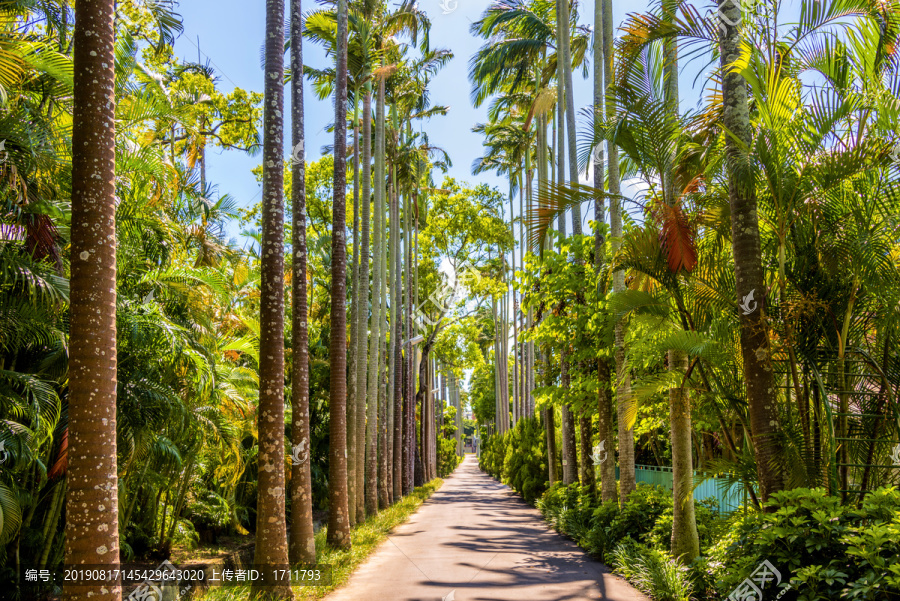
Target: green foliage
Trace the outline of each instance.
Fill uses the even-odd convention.
[[[481,443],[481,451],[479,459],[479,466],[481,470],[489,474],[499,480],[503,480],[503,468],[506,455],[506,437],[497,434],[493,434],[484,438]]]
[[[542,495],[546,489],[549,478],[547,464],[546,438],[540,417],[520,419],[506,435],[506,447],[503,465],[504,482],[522,495],[526,502],[532,503]]]
[[[612,564],[631,584],[657,601],[691,601],[693,589],[689,574],[689,568],[672,558],[668,552],[626,541],[619,544],[611,554]]]
[[[546,490],[548,479],[546,444],[543,425],[539,417],[521,419],[510,431],[503,435],[495,434],[487,437],[482,441],[479,465],[482,470],[507,484],[522,496],[528,503],[534,503]]]
[[[718,503],[715,498],[711,497],[695,502],[695,516],[699,539],[701,553],[705,553],[708,548],[718,540],[728,526],[728,521],[726,517],[722,517],[718,512]],[[668,548],[671,538],[673,519],[673,508],[671,502],[656,521],[652,529],[648,534],[646,539],[652,547],[661,549]]]
[[[460,456],[456,454],[456,443],[455,439],[442,438],[439,440],[438,459],[438,477],[443,478],[453,472],[462,460]]]
[[[719,591],[726,594],[751,574],[762,561],[767,560],[782,574],[782,589],[790,582],[793,588],[782,596],[785,601],[827,599],[881,600],[894,599],[900,594],[900,492],[895,488],[881,488],[867,495],[859,508],[841,505],[839,497],[829,496],[821,489],[797,489],[776,493],[765,505],[766,511],[738,515],[725,534],[710,551],[710,569]]]

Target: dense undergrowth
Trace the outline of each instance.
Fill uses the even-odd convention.
[[[523,420],[506,435],[489,437],[483,442],[480,468],[509,485],[537,507],[551,526],[621,574],[637,588],[657,601],[700,601],[726,599],[742,586],[767,561],[774,570],[762,588],[763,598],[785,601],[843,600],[900,600],[900,490],[883,487],[867,495],[860,504],[841,505],[841,500],[820,489],[799,488],[774,494],[761,511],[743,507],[731,515],[720,515],[714,498],[694,502],[701,555],[687,566],[673,559],[669,551],[673,516],[672,492],[664,487],[640,484],[622,505],[600,502],[599,495],[577,484],[566,486],[559,482],[547,488],[545,451],[539,420]],[[753,598],[753,588],[744,588],[746,594]]]

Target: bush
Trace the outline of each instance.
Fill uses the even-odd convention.
[[[718,503],[715,498],[711,497],[695,502],[695,515],[701,554],[705,554],[710,547],[718,540],[728,527],[729,521],[727,517],[722,517],[718,512]],[[670,503],[669,507],[661,514],[647,537],[652,547],[660,549],[668,549],[670,545],[673,522],[673,516],[674,510]]]
[[[453,472],[460,463],[462,458],[456,454],[456,443],[455,438],[447,439],[443,438],[439,441],[438,466],[438,476],[443,478]]]
[[[647,547],[627,541],[619,544],[611,554],[612,566],[639,590],[651,596],[655,601],[691,601],[693,589],[688,568],[672,558],[668,552]]]
[[[609,555],[616,546],[626,538],[665,550],[669,548],[668,540],[664,543],[660,536],[653,537],[654,528],[664,514],[669,513],[669,531],[671,535],[671,517],[673,504],[671,492],[664,487],[639,484],[621,508],[616,503],[606,503],[594,510],[590,532],[587,537],[586,548],[592,553],[605,560],[610,561]]]
[[[503,468],[506,452],[506,437],[497,434],[493,434],[485,438],[482,442],[479,464],[480,469],[499,480],[503,479]]]
[[[542,495],[547,488],[549,477],[547,463],[546,441],[543,426],[539,417],[520,419],[512,430],[504,436],[505,449],[502,472],[504,476],[503,481],[523,496],[526,502],[532,503]]]
[[[560,481],[549,488],[542,498],[537,502],[537,506],[549,523],[558,531],[572,538],[577,543],[590,551],[589,542],[592,516],[597,507],[597,500],[588,488],[575,484],[565,486]]]
[[[727,532],[711,549],[709,569],[715,581],[717,590],[725,596],[753,573],[765,559],[781,573],[780,589],[793,588],[784,592],[782,601],[825,599],[881,600],[896,599],[900,593],[900,493],[894,488],[882,488],[869,494],[858,509],[853,506],[841,506],[839,498],[827,495],[822,489],[798,489],[775,493],[765,506],[768,512],[753,512],[736,516]]]

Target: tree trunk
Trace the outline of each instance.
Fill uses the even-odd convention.
[[[402,348],[405,353],[402,366],[404,419],[403,432],[403,456],[402,491],[404,495],[409,494],[413,488],[413,473],[415,438],[415,407],[413,399],[413,388],[410,380],[412,376],[411,363],[413,348],[409,343],[411,336],[411,322],[410,315],[411,311],[410,264],[410,208],[409,195],[405,194],[403,198],[404,205],[403,216],[403,240],[404,262],[405,268],[402,273],[403,285],[403,337]]]
[[[753,445],[761,496],[764,503],[773,493],[783,490],[782,456],[768,336],[766,304],[754,178],[746,169],[743,148],[751,143],[751,131],[746,80],[729,66],[739,58],[741,44],[739,27],[727,23],[740,23],[742,17],[740,5],[726,0],[719,0],[721,39],[721,66],[725,73],[722,84],[723,100],[723,126],[731,133],[725,136],[731,223],[737,298],[739,302],[753,294],[758,304],[757,310],[740,315],[740,339]]]
[[[387,385],[388,372],[384,360],[379,367],[380,384],[379,405],[379,431],[378,446],[379,450],[378,465],[378,495],[379,511],[388,508],[390,504],[389,495],[390,484],[389,479],[389,442],[388,438],[389,426],[388,415],[390,406],[388,402]],[[388,352],[386,341],[381,341],[381,355],[386,357]]]
[[[592,452],[592,422],[590,413],[586,410],[579,416],[580,472],[581,484],[589,489],[592,494],[596,492],[596,488],[593,461],[591,456]]]
[[[365,480],[370,477],[368,472],[367,453],[371,443],[367,425],[367,409],[368,387],[367,383],[370,367],[367,363],[367,337],[369,318],[369,277],[371,192],[371,85],[366,82],[363,100],[362,146],[361,152],[362,164],[361,238],[360,247],[360,291],[357,298],[358,308],[357,340],[358,350],[357,430],[358,443],[357,456],[357,496],[355,509],[357,522],[363,522],[366,514],[366,489]]]
[[[689,393],[682,387],[670,389],[669,394],[673,476],[673,524],[671,538],[671,553],[685,564],[690,564],[699,554],[699,542],[695,517],[693,489],[692,437]],[[679,112],[677,41],[668,37],[664,42],[665,97],[668,111],[673,119],[677,119]],[[677,157],[671,156],[668,162],[670,169],[663,174],[664,200],[672,207],[676,204],[677,195],[674,170]],[[668,368],[671,373],[684,374],[687,370],[687,354],[671,348],[668,352]],[[673,3],[668,1],[663,5],[665,21],[672,22],[676,8]]]
[[[600,458],[601,496],[602,502],[617,502],[618,498],[615,474],[615,462],[612,458],[612,442],[614,434],[614,427],[612,419],[611,392],[609,383],[610,377],[610,369],[609,362],[604,358],[599,358],[598,363],[599,395],[598,402],[598,436],[603,449],[598,449]]]
[[[346,385],[347,355],[346,296],[346,137],[348,6],[347,0],[337,0],[337,35],[338,45],[336,61],[334,167],[331,287],[330,341],[329,354],[330,365],[329,484],[329,510],[327,542],[334,547],[349,548],[351,544],[350,533],[347,481]]]
[[[284,217],[283,161],[284,59],[284,0],[266,0],[266,42],[263,165],[263,180],[260,303],[260,328],[258,433],[259,437],[257,523],[254,565],[286,565],[288,560],[287,533],[285,518],[284,425]],[[288,580],[269,572],[264,579],[253,583],[250,595],[255,598],[261,596],[263,590],[276,598],[293,599],[293,594]]]
[[[563,483],[567,485],[578,482],[578,469],[575,432],[575,422],[573,412],[565,402],[561,404],[563,467]],[[563,389],[565,390],[569,389],[570,379],[568,372],[568,359],[565,357],[566,353],[566,348],[563,352],[561,380]]]
[[[70,322],[68,491],[66,501],[66,565],[118,566],[119,560],[116,430],[117,359],[116,328],[115,133],[114,0],[75,0],[73,148],[80,149],[73,155],[72,176]],[[121,599],[121,586],[115,582],[87,581],[65,582],[63,593],[66,600],[90,598],[105,601]]]
[[[391,208],[391,240],[392,244],[391,261],[393,269],[392,299],[391,303],[393,332],[391,338],[392,348],[393,408],[394,417],[393,430],[393,463],[392,470],[393,495],[395,502],[399,500],[403,493],[402,487],[403,453],[403,418],[401,385],[403,376],[401,347],[402,343],[401,319],[402,309],[402,293],[400,247],[400,228],[399,195],[395,187]]]
[[[671,553],[685,564],[690,564],[699,554],[699,542],[695,517],[693,493],[693,468],[692,457],[690,396],[684,388],[680,387],[669,390],[673,477],[673,498],[674,508],[671,541]],[[687,371],[687,354],[673,349],[668,352],[669,369],[680,374]]]
[[[351,528],[356,524],[357,465],[357,419],[356,415],[358,406],[358,362],[359,358],[357,338],[359,334],[358,327],[358,306],[357,299],[360,294],[359,267],[359,206],[359,143],[358,110],[359,91],[358,86],[354,91],[353,140],[353,252],[350,300],[350,358],[348,374],[347,426],[348,466],[348,497],[349,519]]]
[[[620,502],[624,503],[628,496],[636,487],[634,461],[634,429],[627,424],[626,415],[630,412],[634,402],[631,391],[630,374],[626,358],[625,341],[625,324],[619,320],[615,326],[615,354],[617,391],[618,450],[620,474]],[[621,193],[620,182],[618,149],[610,143],[607,162],[610,199],[610,231],[612,238],[612,252],[615,256],[619,249],[623,232],[621,200],[615,197]],[[606,114],[611,115],[615,110],[615,100],[609,92],[614,79],[613,68],[613,41],[612,0],[603,0],[602,15],[604,63],[604,79],[607,92],[606,101]],[[624,272],[620,270],[613,273],[613,292],[625,291]]]
[[[291,565],[315,563],[315,546],[312,514],[313,504],[310,457],[309,371],[308,309],[307,302],[307,265],[305,165],[305,148],[303,81],[300,77],[292,79],[291,89],[292,141],[295,160],[292,167],[292,363],[292,422],[291,426],[292,456],[300,459],[291,463],[291,517],[289,545],[289,558]],[[293,73],[300,73],[303,64],[302,43],[303,20],[302,0],[291,0],[290,9],[291,44],[291,68]]]
[[[380,138],[383,134],[383,97],[381,93],[382,86],[379,81],[379,91],[376,99],[375,136],[375,164],[373,213],[374,223],[374,250],[372,254],[373,283],[372,288],[372,312],[370,325],[368,380],[367,434],[365,509],[367,517],[373,515],[378,511],[378,435],[379,362],[381,329],[380,313],[382,306],[380,295],[381,290],[380,267],[380,251],[382,242],[380,236],[380,221],[382,214],[381,192],[384,182],[382,171],[379,166],[380,156]]]
[[[569,0],[558,0],[558,30],[563,57],[562,66],[564,96],[568,151],[569,155],[569,182],[574,185],[579,182],[577,162],[575,115],[574,100],[574,91],[572,73],[572,59],[570,45],[569,16]],[[582,236],[582,217],[580,203],[572,206],[572,214],[573,236]],[[559,180],[563,181],[564,177],[561,171]],[[564,126],[561,121],[560,128]],[[564,149],[560,148],[561,154]]]

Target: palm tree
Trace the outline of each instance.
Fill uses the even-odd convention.
[[[380,255],[382,242],[381,235],[381,220],[383,216],[381,191],[384,184],[383,173],[380,166],[381,146],[381,137],[383,133],[383,75],[378,75],[379,92],[376,99],[375,140],[374,212],[373,259],[372,309],[369,346],[366,452],[366,481],[365,500],[366,516],[374,515],[378,510],[378,445],[380,376],[379,369],[380,363],[382,311]]]
[[[744,375],[761,497],[764,501],[784,487],[780,458],[783,453],[779,436],[777,407],[772,392],[774,385],[769,344],[765,292],[754,176],[747,170],[746,151],[751,141],[750,115],[746,80],[733,65],[741,53],[740,26],[742,15],[741,5],[727,0],[719,0],[721,40],[720,61],[722,72],[722,125],[730,133],[726,138],[726,159],[737,299],[756,299],[759,309],[749,312],[743,311],[740,317],[740,340]]]
[[[68,469],[66,563],[114,566],[119,563],[117,461],[116,448],[116,394],[117,390],[115,176],[115,61],[114,0],[93,1],[77,0],[75,6],[77,18],[74,31],[74,108],[72,124],[72,145],[80,151],[73,153],[72,176],[69,401],[68,439],[70,447]],[[121,600],[121,586],[116,582],[65,582],[64,598],[73,601],[88,596],[105,601]]]
[[[358,300],[358,366],[358,387],[357,392],[360,404],[357,410],[357,427],[358,447],[357,501],[355,509],[357,522],[362,522],[367,514],[371,515],[368,491],[364,481],[371,481],[370,460],[373,441],[370,429],[374,427],[371,409],[366,406],[368,386],[368,367],[373,359],[367,364],[367,344],[369,295],[360,292]],[[368,289],[369,281],[371,192],[371,104],[372,96],[371,83],[366,81],[363,102],[362,147],[361,153],[362,161],[361,243],[360,258],[360,287]]]
[[[351,544],[348,499],[347,464],[347,376],[346,273],[346,138],[348,7],[348,0],[338,0],[337,17],[337,54],[336,58],[334,171],[331,288],[330,343],[329,347],[330,371],[329,518],[327,538],[329,544],[339,548],[349,548]]]
[[[300,461],[292,463],[291,476],[291,513],[289,559],[292,565],[314,563],[316,558],[312,514],[312,488],[310,460],[308,313],[307,308],[307,263],[304,134],[304,110],[302,77],[293,77],[291,83],[292,146],[294,150],[292,182],[292,369],[292,422],[291,439]],[[291,44],[291,71],[299,74],[303,67],[302,43],[303,25],[302,0],[291,0],[290,9]]]
[[[260,449],[259,454],[257,528],[254,563],[261,565],[287,565],[288,555],[285,516],[284,431],[284,270],[283,244],[284,236],[283,194],[284,22],[284,0],[266,0],[265,85],[262,222],[260,301],[259,409],[257,413]],[[278,598],[293,599],[289,582],[268,574],[267,585],[277,585],[268,592]],[[253,581],[252,592],[254,597],[262,595],[263,581]]]
[[[619,491],[622,503],[636,487],[634,461],[634,430],[629,425],[629,416],[634,410],[634,403],[631,392],[630,375],[626,357],[625,340],[625,325],[620,319],[615,322],[615,353],[617,389],[618,453],[620,473]],[[610,234],[612,238],[612,251],[614,256],[621,245],[622,231],[622,214],[618,148],[610,142],[608,149],[608,172],[610,207]],[[614,78],[613,47],[612,0],[603,0],[602,14],[604,65],[604,78],[606,86],[606,113],[610,114],[615,111],[615,97],[610,93]],[[613,273],[613,292],[621,292],[625,290],[624,272],[616,269]]]

